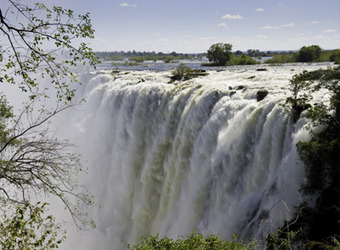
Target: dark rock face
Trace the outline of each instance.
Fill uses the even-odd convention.
[[[296,104],[292,106],[293,110],[293,116],[294,124],[299,119],[302,112],[312,107],[312,105],[307,103],[305,104],[300,104],[302,105]]]
[[[257,100],[258,102],[262,100],[267,96],[269,92],[266,90],[259,90],[257,93]]]

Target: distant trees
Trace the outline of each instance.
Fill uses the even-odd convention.
[[[160,52],[156,53],[155,51],[149,52],[143,51],[145,52],[127,51],[128,52],[120,51],[112,51],[110,52],[106,51],[102,51],[100,52],[96,52],[97,56],[105,61],[123,61],[127,59],[132,62],[141,63],[145,61],[156,61],[161,60],[167,63],[176,60],[194,59],[194,58],[204,56],[201,54],[188,54],[178,53],[174,51],[170,53],[166,53]]]
[[[212,62],[217,66],[226,66],[231,60],[233,55],[232,54],[232,45],[227,43],[219,43],[211,45],[207,52],[207,56],[210,62]]]
[[[336,64],[340,64],[340,49],[335,49],[330,56],[330,61],[334,62]]]
[[[297,60],[299,62],[315,62],[320,60],[322,49],[317,45],[314,45],[310,46],[304,46],[300,49],[298,53]]]
[[[231,61],[231,65],[252,65],[260,63],[251,57],[245,54],[242,54],[240,55],[233,56],[233,57]]]

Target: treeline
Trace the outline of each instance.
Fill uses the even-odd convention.
[[[206,53],[190,54],[173,52],[169,53],[157,52],[153,51],[151,52],[123,51],[114,51],[110,52],[106,51],[100,52],[96,52],[96,54],[102,61],[119,61],[126,62],[127,60],[131,63],[141,63],[145,61],[162,61],[166,63],[175,62],[181,60],[193,60],[195,59],[200,60],[205,57],[209,59],[210,63],[203,65],[208,66],[242,65],[256,64],[260,63],[258,59],[269,57],[272,57],[262,62],[268,64],[278,64],[300,62],[323,62],[330,61],[336,64],[340,64],[340,49],[330,50],[323,50],[319,45],[303,46],[299,51],[260,51],[257,49],[249,49],[244,52],[238,50],[234,52],[231,51],[232,45],[224,43],[220,43],[216,44],[213,44]]]
[[[315,45],[311,45],[313,46],[304,46],[297,52],[283,53],[275,55],[270,59],[267,60],[263,63],[276,64],[288,63],[299,62],[325,62],[330,61],[336,63],[334,64],[339,64],[340,62],[340,49],[330,50],[322,50],[321,46]]]
[[[149,52],[138,52],[134,50],[133,51],[129,51],[125,52],[126,51],[100,52],[96,52],[96,55],[100,58],[105,61],[122,61],[127,60],[135,62],[154,61],[159,61],[170,62],[175,60],[196,59],[200,59],[202,58],[204,54],[187,54],[174,52],[168,53],[158,52],[157,54],[155,51]]]
[[[297,62],[318,62],[331,61],[336,64],[340,64],[340,49],[336,49],[331,51],[327,50],[323,50],[320,46],[316,45],[310,46],[304,46],[297,52],[284,52],[276,54],[270,59],[267,60],[263,63],[273,64],[277,64]],[[254,64],[259,62],[254,60],[254,56],[261,57],[261,53],[257,50],[248,50],[247,54],[240,51],[233,53],[232,50],[232,45],[227,43],[219,43],[211,45],[207,52],[207,57],[210,63],[204,65],[207,66],[220,66],[237,65]],[[269,55],[268,53],[265,55]]]

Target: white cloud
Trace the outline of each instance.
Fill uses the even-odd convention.
[[[228,25],[224,23],[221,23],[216,26],[221,27],[225,29],[228,29],[230,27]]]
[[[264,35],[260,34],[258,34],[257,37],[263,39],[267,39],[268,37]]]
[[[337,32],[333,29],[329,29],[324,31],[326,33],[333,33]]]
[[[292,22],[290,23],[279,26],[282,27],[284,28],[285,27],[293,27],[296,25]]]
[[[273,26],[267,25],[263,27],[262,28],[262,29],[266,29],[269,30],[278,28],[278,26]]]
[[[290,23],[277,26],[265,25],[267,26],[262,27],[262,29],[272,30],[273,29],[277,29],[290,27],[294,27],[296,25],[292,22]]]
[[[209,42],[217,40],[216,39],[216,37],[200,37],[199,40],[205,42]]]
[[[168,40],[167,38],[161,38],[163,39],[158,39],[157,42],[165,43],[169,41]]]
[[[313,21],[305,23],[305,25],[312,25],[322,23],[319,21]]]
[[[319,35],[312,38],[315,40],[327,40],[327,38],[321,35]]]
[[[265,10],[262,8],[258,8],[254,11],[257,12],[263,12]]]
[[[235,15],[227,14],[223,16],[222,15],[222,19],[236,19],[234,20],[238,19],[242,19],[242,16],[238,15]]]
[[[123,7],[133,7],[134,8],[138,6],[135,4],[131,4],[124,2],[125,3],[121,3],[120,6]]]

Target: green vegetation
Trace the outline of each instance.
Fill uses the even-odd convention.
[[[128,245],[128,248],[132,250],[180,250],[198,249],[207,250],[251,250],[256,249],[256,245],[254,240],[247,244],[241,241],[237,241],[237,236],[234,235],[233,240],[229,242],[222,240],[216,235],[210,235],[206,237],[200,234],[194,232],[190,235],[184,238],[180,238],[176,240],[171,239],[166,237],[160,239],[159,235],[151,236],[141,239],[139,244],[133,245]]]
[[[57,248],[65,238],[65,236],[58,236],[58,234],[62,234],[60,227],[55,225],[55,218],[51,215],[45,216],[47,203],[42,204],[39,202],[32,207],[29,203],[23,204],[18,204],[15,206],[8,205],[2,208],[8,211],[16,211],[9,214],[3,214],[0,221],[0,245],[1,249],[52,249]]]
[[[263,62],[266,64],[276,64],[291,63],[296,62],[296,54],[294,53],[281,53],[283,54],[279,54],[275,55],[271,58]]]
[[[329,57],[329,59],[330,61],[335,63],[336,64],[340,64],[340,49],[336,49],[334,50],[333,50]]]
[[[340,150],[340,67],[335,68],[323,69],[310,72],[306,71],[293,77],[291,81],[293,95],[288,101],[293,104],[293,115],[296,108],[293,103],[300,103],[300,105],[308,105],[307,116],[312,121],[313,127],[309,127],[309,131],[311,138],[309,141],[296,143],[299,156],[305,165],[307,182],[301,187],[301,191],[306,200],[297,209],[295,217],[283,227],[277,237],[269,239],[276,244],[281,244],[286,239],[289,232],[297,232],[292,242],[295,246],[300,245],[304,245],[308,249],[340,249],[340,231]],[[327,89],[331,96],[329,105],[320,102],[310,105],[311,101],[315,101],[312,96],[313,92],[320,90],[322,88]],[[310,198],[316,199],[315,205],[311,205]],[[315,125],[321,129],[314,130]],[[287,231],[287,225],[291,225]]]
[[[231,58],[231,63],[229,64],[234,65],[252,65],[261,63],[257,61],[251,57],[245,54],[244,54],[237,56],[233,56],[232,60]]]
[[[207,54],[207,58],[208,58],[210,62],[212,62],[211,66],[225,66],[229,64],[232,59],[232,55],[233,57],[231,50],[232,50],[232,46],[231,44],[223,43],[216,43],[218,44],[214,44],[208,49]]]
[[[115,51],[113,52],[96,52],[96,55],[106,61],[123,61],[127,59],[132,62],[141,63],[145,61],[162,61],[166,63],[169,63],[173,61],[180,60],[200,58],[203,56],[201,55],[188,54],[176,53],[177,52],[166,53],[158,52],[160,53],[152,52],[142,52],[130,51],[126,52],[122,51],[119,52]]]
[[[322,49],[317,45],[313,45],[311,46],[303,46],[299,51],[297,57],[297,61],[300,62],[315,62],[320,61],[321,53]]]
[[[332,51],[327,51],[323,50],[317,45],[314,45],[310,46],[304,46],[297,52],[289,52],[287,53],[285,52],[274,55],[273,58],[267,60],[263,63],[272,64],[281,64],[285,63],[304,62],[309,62],[307,63],[316,62],[325,62],[330,61],[336,63],[334,64],[339,64],[340,58],[340,54],[339,49],[336,49]]]
[[[173,71],[171,76],[170,77],[170,83],[174,82],[175,81],[184,81],[201,76],[209,75],[204,70],[198,69],[192,69],[189,67],[183,65],[185,64],[182,64],[174,70]]]
[[[10,84],[18,87],[18,91],[26,92],[28,97],[24,102],[19,112],[15,114],[5,95],[1,95],[0,100],[0,194],[1,212],[0,235],[2,247],[6,249],[20,249],[51,248],[56,247],[60,242],[56,236],[60,226],[55,225],[53,217],[49,216],[42,218],[45,211],[46,204],[32,203],[32,198],[37,199],[43,195],[51,195],[57,197],[65,206],[79,228],[83,228],[94,225],[79,208],[92,204],[92,198],[87,194],[82,192],[77,181],[78,172],[83,171],[80,161],[79,155],[70,150],[73,146],[67,141],[56,138],[55,133],[49,130],[48,123],[55,116],[66,109],[72,107],[77,83],[77,76],[74,72],[74,68],[79,64],[94,66],[98,61],[95,55],[86,43],[79,41],[79,39],[95,38],[88,12],[84,15],[76,15],[73,11],[56,6],[50,7],[41,3],[27,5],[18,0],[8,0],[8,9],[0,8],[0,30],[2,37],[0,44],[0,84]],[[36,76],[40,76],[49,82],[49,86],[42,86]],[[64,58],[59,58],[62,53]]]
[[[213,44],[209,49],[207,52],[207,56],[210,62],[211,63],[203,63],[202,66],[216,66],[237,65],[250,65],[256,64],[260,63],[258,62],[250,56],[241,52],[236,52],[234,56],[231,51],[233,45],[229,44],[217,43],[219,44]],[[247,52],[252,52],[252,49]]]
[[[123,60],[128,60],[132,63],[142,63],[146,61],[161,61],[168,63],[184,60],[202,59],[203,57],[207,56],[210,62],[208,63],[202,63],[202,66],[215,66],[238,65],[250,65],[260,63],[254,58],[273,57],[264,61],[265,64],[279,64],[301,62],[325,62],[330,61],[339,64],[340,60],[340,50],[338,49],[332,51],[326,50],[322,50],[318,45],[304,46],[298,51],[268,51],[264,52],[257,49],[249,49],[245,52],[238,50],[230,54],[231,50],[227,53],[227,57],[223,59],[224,50],[223,46],[227,44],[219,43],[221,44],[214,44],[209,48],[208,53],[194,54],[185,54],[173,52],[169,53],[155,52],[142,52],[130,51],[126,52],[122,51],[106,52],[96,52],[96,55],[102,59],[108,61],[122,61],[122,63],[118,62],[114,65],[128,64]]]

